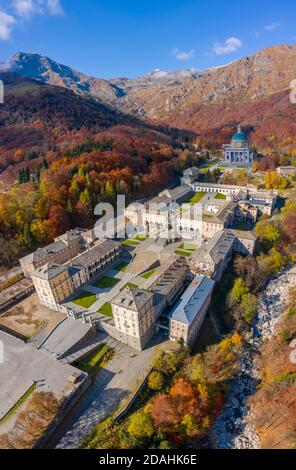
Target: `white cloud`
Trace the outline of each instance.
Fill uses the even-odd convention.
[[[264,29],[269,32],[273,32],[280,27],[280,23],[276,22],[272,22],[271,24],[267,25],[266,25]]]
[[[63,14],[63,8],[60,0],[12,0],[10,4],[9,12],[10,14],[0,10],[0,40],[8,40],[11,36],[12,31],[16,24],[22,20],[26,20],[30,19],[34,15],[54,15],[54,16]]]
[[[60,0],[12,0],[12,7],[15,11],[17,15],[27,18],[35,14],[40,14],[59,15],[63,13],[63,8]]]
[[[213,48],[213,52],[217,55],[229,54],[235,52],[243,46],[243,45],[242,41],[238,38],[234,37],[230,37],[223,42],[225,43],[218,43],[214,44]]]
[[[15,18],[13,16],[9,15],[4,12],[0,11],[0,40],[8,40],[10,37],[12,30],[12,28],[16,22]]]
[[[193,49],[190,50],[186,52],[187,51],[181,51],[180,49],[176,48],[171,51],[171,52],[176,58],[178,60],[182,61],[186,61],[194,57],[195,53],[195,50]]]

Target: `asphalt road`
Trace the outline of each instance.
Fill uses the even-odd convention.
[[[118,342],[110,337],[107,342],[116,350],[115,354],[113,358],[94,380],[92,384],[85,393],[81,400],[78,402],[46,445],[47,448],[71,449],[77,449],[98,423],[104,420],[120,407],[121,403],[131,395],[140,383],[147,375],[155,357],[156,351],[159,347],[166,350],[174,348],[176,344],[166,341],[158,345],[159,337],[150,348],[140,352],[136,352],[131,348]]]

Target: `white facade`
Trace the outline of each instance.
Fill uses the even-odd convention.
[[[192,346],[199,332],[204,320],[207,311],[211,301],[211,298],[215,283],[213,280],[205,276],[197,276],[192,282],[180,299],[177,305],[170,314],[170,339],[174,341],[184,340],[184,344],[188,346]]]
[[[223,157],[224,163],[230,166],[250,166],[253,164],[255,155],[249,148],[248,139],[245,133],[244,134],[239,126],[237,133],[233,135],[232,139],[231,144],[224,145],[223,150]]]

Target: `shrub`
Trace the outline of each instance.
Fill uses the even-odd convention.
[[[163,374],[159,371],[152,371],[149,376],[148,379],[148,385],[151,390],[156,390],[158,391],[163,389],[165,382],[165,380]]]
[[[151,415],[147,413],[142,413],[144,412],[140,411],[131,416],[130,423],[129,422],[128,430],[129,434],[130,434],[136,438],[143,439],[150,439],[152,436],[154,431],[153,430]]]

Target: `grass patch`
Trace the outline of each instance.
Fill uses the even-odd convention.
[[[96,287],[101,289],[105,289],[114,287],[119,281],[118,279],[111,277],[106,276],[99,279],[99,280],[92,284]]]
[[[31,395],[35,390],[36,388],[36,384],[33,384],[18,401],[8,412],[8,413],[1,418],[0,423],[1,425],[13,415],[16,413],[16,412],[21,406]]]
[[[110,360],[113,352],[113,349],[109,346],[103,343],[99,348],[99,349],[93,352],[89,355],[79,361],[75,362],[75,367],[91,375],[97,374],[100,368]]]
[[[129,282],[123,286],[120,290],[121,293],[125,288],[129,287],[132,288],[138,288],[139,286],[130,282]]]
[[[221,193],[217,193],[215,197],[215,199],[224,200],[228,199],[227,198],[227,196]]]
[[[186,243],[182,243],[179,248],[182,250],[184,250],[192,252],[196,251],[197,247],[194,245],[193,245]]]
[[[193,205],[199,203],[207,193],[205,192],[197,192],[197,193],[190,197],[187,203],[189,203]]]
[[[219,158],[214,159],[213,161],[203,164],[202,164],[200,168],[202,169],[206,168],[210,168],[215,165],[221,161]]]
[[[184,257],[190,257],[192,253],[190,253],[186,251],[180,250],[176,250],[175,253],[176,255]]]
[[[137,247],[139,244],[140,246],[140,242],[139,242],[135,240],[127,240],[123,242],[122,241],[122,246],[131,247]]]
[[[241,222],[236,222],[233,227],[235,228],[233,229],[244,231],[248,231],[249,229],[249,227],[247,223],[243,221],[239,221]]]
[[[145,279],[148,279],[155,273],[156,269],[150,269],[152,270],[145,272],[147,273],[142,274],[141,277]]]
[[[290,317],[296,316],[296,307],[292,307],[290,308],[289,309],[287,314],[289,318]]]
[[[140,242],[144,241],[149,237],[146,235],[138,235],[134,237],[133,240],[140,241]]]
[[[121,272],[125,272],[127,267],[129,264],[129,262],[122,262],[122,263],[118,265],[115,269],[116,271]]]
[[[102,314],[108,317],[110,317],[112,318],[113,316],[111,304],[110,302],[106,302],[97,312]]]
[[[97,299],[95,294],[92,294],[88,292],[84,291],[80,293],[78,297],[75,298],[72,302],[82,307],[87,308],[94,304]]]

